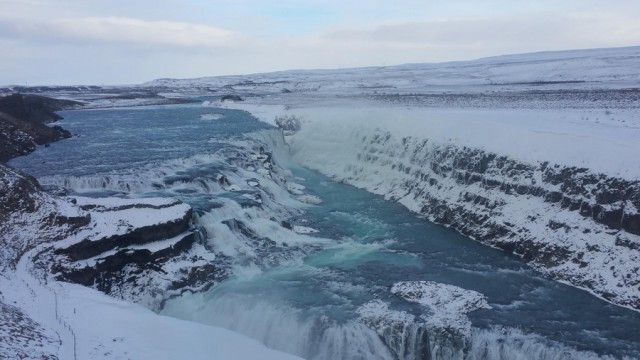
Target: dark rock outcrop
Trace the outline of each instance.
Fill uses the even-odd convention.
[[[192,208],[177,200],[165,199],[95,199],[76,197],[77,206],[92,215],[92,223],[74,235],[72,243],[48,252],[41,259],[42,267],[48,267],[58,280],[73,282],[92,287],[112,296],[142,304],[154,310],[159,310],[166,300],[185,291],[203,291],[227,276],[227,266],[222,266],[225,257],[213,255],[207,244],[205,230],[192,225]],[[95,227],[102,228],[99,232],[91,231]]]
[[[238,95],[224,95],[221,99],[222,102],[226,101],[241,102],[244,100]]]
[[[18,93],[0,98],[0,111],[23,121],[35,123],[41,123],[45,124],[61,120],[61,116],[54,112],[57,111],[76,108],[83,104],[77,101],[56,99],[43,96],[35,95],[25,95]]]
[[[31,95],[14,94],[0,98],[0,161],[4,162],[14,157],[24,155],[34,151],[36,146],[50,143],[71,136],[69,132],[58,126],[48,126],[46,124],[62,119],[54,111],[76,107],[81,103],[73,101],[53,99],[41,96]]]
[[[194,234],[188,234],[176,243],[169,247],[153,252],[147,249],[136,249],[138,250],[124,248],[111,255],[105,257],[96,262],[95,266],[87,266],[79,268],[65,269],[59,266],[54,266],[53,271],[59,274],[58,279],[72,282],[87,286],[94,286],[99,290],[109,294],[111,290],[118,282],[127,281],[125,267],[135,267],[140,273],[144,270],[150,270],[162,272],[160,265],[168,260],[172,257],[178,256],[192,246],[196,239]],[[188,282],[184,282],[184,287],[191,284]]]
[[[36,211],[38,205],[34,194],[44,191],[35,178],[18,170],[12,168],[0,162],[0,222],[4,222],[11,213],[27,212],[31,213]]]
[[[0,271],[7,266],[12,267],[23,254],[39,244],[52,242],[63,238],[79,228],[88,224],[90,220],[89,215],[75,208],[65,200],[51,196],[42,189],[36,179],[4,164],[0,163]],[[62,206],[70,209],[63,212],[59,211]]]
[[[63,254],[75,261],[89,258],[100,254],[112,249],[119,248],[124,248],[132,245],[143,244],[174,237],[188,230],[192,215],[192,211],[190,210],[179,218],[166,223],[155,225],[136,228],[131,231],[124,234],[110,236],[97,240],[90,240],[86,239],[76,243],[66,248],[57,250],[56,254]]]

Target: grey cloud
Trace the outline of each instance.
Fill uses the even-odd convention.
[[[539,14],[539,16],[525,16],[515,18],[455,19],[381,25],[367,30],[349,30],[335,31],[325,35],[325,39],[331,41],[377,43],[382,45],[433,46],[459,46],[485,44],[487,43],[509,45],[524,43],[531,45],[539,45],[561,43],[608,43],[632,44],[640,41],[640,26],[635,20],[622,18],[612,19],[585,15],[580,17],[549,14]]]
[[[201,47],[210,48],[235,46],[243,38],[240,34],[213,26],[183,22],[167,21],[148,21],[134,18],[114,17],[85,17],[70,19],[57,19],[30,23],[18,22],[14,20],[0,19],[0,37],[15,39],[19,38],[36,42],[46,42],[53,41],[67,43],[86,43],[97,44],[102,43],[146,46],[189,47]]]

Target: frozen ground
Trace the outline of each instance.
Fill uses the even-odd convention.
[[[168,87],[175,92],[188,91],[199,88],[222,88],[247,93],[270,93],[274,97],[285,98],[296,93],[334,94],[339,93],[351,95],[397,93],[436,93],[455,89],[463,86],[472,91],[527,89],[533,90],[570,88],[576,90],[599,88],[614,89],[633,87],[639,79],[640,71],[637,66],[640,47],[578,50],[499,56],[470,61],[426,64],[410,64],[395,66],[331,70],[298,70],[249,75],[191,79],[158,79],[141,86]],[[275,95],[274,89],[281,93]]]

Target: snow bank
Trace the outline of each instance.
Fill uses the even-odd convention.
[[[423,316],[427,324],[442,327],[450,327],[458,329],[468,337],[471,333],[471,321],[467,318],[466,313],[482,308],[491,309],[483,295],[475,291],[463,289],[459,287],[430,281],[415,281],[411,282],[400,282],[393,285],[391,289],[392,293],[399,296],[408,301],[417,303],[427,307],[430,311],[430,316]]]
[[[209,106],[217,108],[235,109],[249,112],[259,120],[274,126],[278,126],[275,121],[276,117],[285,112],[286,112],[286,106],[282,105],[253,104],[242,102],[234,102],[230,101],[222,102],[207,102],[203,102],[203,106]]]
[[[334,159],[353,155],[361,142],[358,138],[378,131],[387,132],[399,138],[408,137],[482,149],[525,162],[548,162],[561,165],[583,167],[612,176],[633,179],[640,177],[640,163],[634,162],[631,155],[640,151],[640,114],[634,111],[611,109],[608,114],[597,110],[536,110],[514,109],[460,109],[384,108],[377,107],[363,108],[323,108],[298,109],[294,111],[304,119],[301,130],[291,139],[290,143],[299,160],[306,165],[321,162],[327,164],[334,162],[336,166],[342,166]]]
[[[158,315],[140,306],[109,297],[97,291],[73,284],[63,284],[63,290],[60,294],[61,313],[64,319],[75,329],[83,329],[76,332],[78,359],[135,359],[139,360],[208,359],[301,359],[295,356],[286,354],[269,349],[258,342],[242,335],[223,329]]]

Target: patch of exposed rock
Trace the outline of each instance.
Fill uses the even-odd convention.
[[[36,95],[25,95],[17,93],[11,95],[0,97],[0,111],[24,121],[35,123],[41,123],[45,124],[64,119],[59,115],[54,112],[77,108],[83,104],[77,101],[58,99]]]
[[[70,137],[70,133],[59,126],[50,126],[46,124],[62,119],[55,111],[77,107],[80,103],[74,101],[53,99],[41,96],[31,95],[14,94],[0,98],[0,161],[6,161],[14,157],[27,154],[35,150],[36,145],[42,145],[62,139]]]
[[[172,199],[151,198],[147,199],[123,199],[115,198],[97,199],[74,197],[74,202],[91,216],[91,223],[64,241],[57,243],[55,249],[40,256],[39,263],[45,267],[52,263],[51,270],[57,279],[76,283],[95,288],[110,295],[138,303],[158,311],[167,299],[186,291],[196,292],[205,290],[227,276],[226,267],[221,265],[227,259],[217,257],[207,248],[204,231],[192,226],[192,211],[190,206]]]
[[[66,199],[55,197],[45,192],[34,178],[10,167],[0,163],[0,272],[9,268],[15,268],[18,259],[25,253],[39,244],[54,242],[65,238],[81,227],[86,226],[90,221],[89,216]]]
[[[237,102],[241,102],[244,100],[238,95],[224,95],[221,99],[222,102],[227,101]]]
[[[59,360],[56,355],[60,340],[57,334],[50,329],[46,329],[32,319],[18,308],[14,306],[2,302],[0,297],[0,358],[5,359],[28,359]]]

